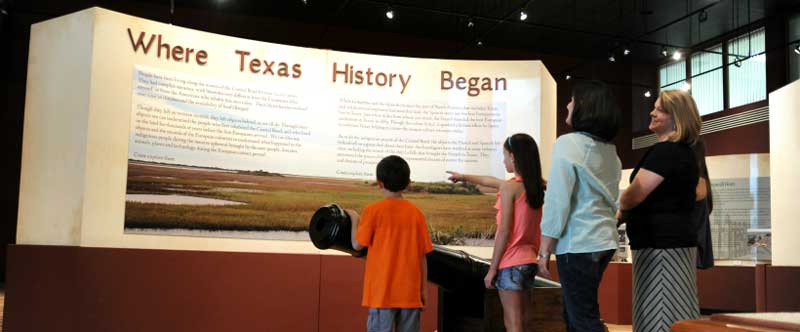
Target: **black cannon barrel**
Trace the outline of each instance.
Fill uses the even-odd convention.
[[[308,230],[311,241],[318,249],[334,249],[348,253],[356,257],[361,257],[366,255],[367,249],[358,251],[352,248],[351,235],[351,231],[352,225],[350,217],[339,205],[331,203],[320,208],[314,213],[311,219]]]
[[[491,262],[460,250],[455,250],[434,244],[434,250],[427,255],[428,271],[428,280],[449,292],[466,291],[483,291],[484,287],[483,280],[489,269]],[[351,237],[351,221],[349,216],[338,204],[329,204],[318,209],[312,217],[309,226],[309,235],[314,245],[320,249],[333,249],[348,253],[354,256],[359,257],[366,255],[368,250],[357,251],[352,248]],[[558,283],[542,278],[536,277],[535,287],[561,287]]]

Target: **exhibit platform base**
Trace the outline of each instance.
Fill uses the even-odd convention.
[[[32,245],[11,245],[8,249],[6,296],[3,331],[315,331],[358,331],[366,329],[367,310],[360,306],[363,268],[364,261],[347,256],[321,255],[130,249]],[[422,331],[435,331],[437,321],[437,286],[429,285],[429,309],[422,313]]]

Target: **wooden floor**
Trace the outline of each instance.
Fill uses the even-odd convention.
[[[618,325],[610,324],[606,323],[609,329],[609,332],[631,332],[632,330],[632,326],[630,325]]]
[[[609,327],[609,332],[632,332],[632,325],[623,325],[605,324]],[[2,326],[3,320],[5,292],[4,289],[0,289],[0,332],[2,331]]]
[[[5,293],[4,288],[0,288],[0,332],[2,331],[3,327],[3,321],[4,307],[4,303]]]

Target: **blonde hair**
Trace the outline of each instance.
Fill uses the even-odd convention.
[[[695,144],[699,139],[702,122],[695,101],[689,93],[679,90],[669,90],[667,91],[661,91],[659,95],[661,106],[663,112],[672,116],[675,127],[675,133],[668,139],[673,142],[679,142],[691,145]]]

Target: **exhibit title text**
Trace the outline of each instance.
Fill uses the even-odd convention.
[[[133,52],[154,56],[159,59],[181,63],[193,63],[200,66],[204,66],[208,63],[210,56],[207,50],[199,48],[169,43],[162,34],[152,34],[142,31],[137,35],[128,27],[127,31]],[[401,94],[405,93],[411,81],[412,75],[407,73],[387,72],[367,67],[360,67],[354,64],[332,62],[332,83],[337,84],[393,89]],[[247,50],[235,49],[232,53],[236,58],[238,72],[282,78],[297,79],[301,78],[303,73],[301,64],[258,56]],[[441,70],[440,74],[439,87],[441,91],[455,90],[466,90],[468,96],[479,96],[483,91],[507,90],[507,80],[503,77],[467,77],[454,75],[451,71]]]

